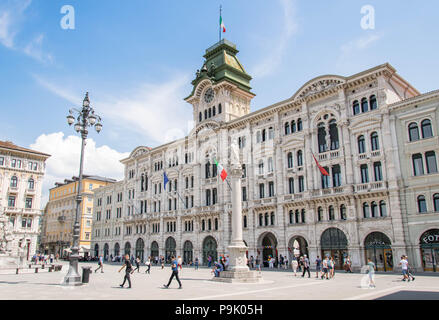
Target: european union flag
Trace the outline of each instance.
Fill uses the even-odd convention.
[[[169,180],[165,172],[164,173],[164,190],[166,190],[166,184],[167,184]]]

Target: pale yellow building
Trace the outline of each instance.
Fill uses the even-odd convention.
[[[43,251],[47,254],[59,254],[59,256],[66,256],[72,244],[73,236],[73,226],[76,214],[76,198],[78,186],[78,178],[74,177],[71,179],[67,179],[62,183],[56,183],[54,188],[50,189],[49,201],[47,204],[44,217],[44,228],[42,236],[42,245]],[[87,255],[90,248],[92,225],[93,201],[93,191],[98,188],[114,183],[115,180],[97,176],[84,175],[81,193],[83,197],[81,205],[80,230],[80,238],[79,245],[81,255]]]

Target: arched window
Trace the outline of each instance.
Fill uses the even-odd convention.
[[[295,211],[295,223],[300,223],[300,213],[298,209],[296,210]]]
[[[302,121],[300,117],[297,122],[297,131],[302,131],[303,129]]]
[[[273,164],[273,159],[270,157],[268,160],[268,172],[273,172],[274,169]]]
[[[205,178],[207,178],[205,179],[210,178],[211,174],[210,169],[210,164],[209,160],[208,160],[205,165]]]
[[[335,220],[335,215],[334,208],[331,204],[331,206],[329,206],[329,220]]]
[[[205,231],[205,221],[203,218],[202,223],[202,231]]]
[[[379,141],[377,132],[373,132],[371,135],[371,147],[372,151],[375,151],[380,149],[379,145]]]
[[[324,123],[319,123],[318,126],[318,137],[319,153],[322,153],[326,151],[327,150],[326,139],[326,132],[325,128]]]
[[[360,166],[361,174],[361,183],[368,183],[369,181],[368,171],[368,167],[367,164],[364,164]]]
[[[296,131],[296,123],[294,119],[291,123],[291,129],[292,133],[295,133]]]
[[[409,124],[409,140],[412,141],[416,141],[420,139],[419,134],[418,126],[416,122],[415,124],[414,122]]]
[[[262,132],[262,137],[261,135],[262,142],[266,141],[266,129],[263,129]]]
[[[385,217],[387,216],[387,212],[386,203],[383,199],[381,202],[380,200],[380,213],[381,217]]]
[[[439,194],[434,194],[433,197],[434,211],[437,212],[439,211]]]
[[[211,118],[212,114],[212,110],[210,107],[208,110],[208,117]]]
[[[419,213],[423,213],[427,212],[427,207],[425,197],[424,195],[419,195],[417,199],[418,205],[418,211]]]
[[[269,140],[270,140],[274,139],[274,131],[273,127],[269,127],[268,132],[268,136]]]
[[[360,113],[360,108],[358,100],[355,100],[353,103],[353,115],[356,115]]]
[[[271,212],[270,219],[271,225],[274,225],[275,223],[275,216],[274,212]]]
[[[16,188],[18,184],[18,178],[15,176],[14,175],[11,179],[10,183],[10,187]]]
[[[341,169],[339,164],[332,166],[332,177],[333,187],[337,187],[341,186]]]
[[[293,224],[294,222],[294,215],[292,210],[290,210],[289,213],[289,220],[290,224]]]
[[[214,105],[212,111],[213,116],[217,115],[216,114],[216,108]]]
[[[204,112],[204,119],[207,119],[208,116],[207,111],[206,109]]]
[[[263,215],[261,214],[259,214],[259,226],[263,226]]]
[[[420,154],[413,154],[412,157],[413,168],[414,176],[419,176],[424,174],[423,162],[422,155]]]
[[[332,150],[337,150],[339,147],[339,141],[338,130],[336,122],[334,119],[329,122],[329,126],[330,142],[331,143],[330,148]]]
[[[302,166],[303,164],[303,154],[302,150],[299,150],[297,153],[297,164],[298,166]]]
[[[370,110],[374,110],[378,108],[377,104],[377,100],[375,95],[371,95],[373,96],[370,96],[369,101],[370,106]]]
[[[301,215],[302,223],[303,223],[307,222],[305,220],[305,209],[302,209],[301,211]]]
[[[258,163],[259,173],[260,175],[264,174],[264,165],[263,160],[260,160],[259,165]]]
[[[358,153],[361,154],[365,153],[366,151],[365,139],[363,135],[362,135],[358,137]]]
[[[379,216],[378,211],[378,206],[376,202],[372,202],[371,205],[371,211],[372,217],[377,217]]]
[[[375,181],[381,181],[383,180],[382,173],[382,167],[381,162],[374,162],[373,166],[374,168]]]
[[[427,173],[436,173],[438,172],[437,167],[437,165],[435,153],[434,151],[430,151],[425,153],[426,162],[427,166]]]
[[[28,189],[30,190],[34,190],[34,179],[30,178],[28,181]]]
[[[247,217],[248,216],[244,215],[243,220],[243,228],[247,228]]]
[[[290,177],[288,181],[289,181],[289,193],[292,194],[294,193],[294,178]]]
[[[318,221],[322,221],[323,219],[323,211],[322,207],[319,207],[318,210]]]
[[[290,126],[289,122],[286,122],[285,125],[285,135],[291,134],[290,133]]]
[[[421,122],[421,126],[422,138],[429,138],[433,136],[432,128],[430,119],[426,119]]]
[[[202,112],[200,112],[199,115],[199,122],[203,121],[202,120]]]
[[[265,226],[268,226],[269,224],[269,214],[267,213],[265,213],[265,219],[264,223],[265,221]]]
[[[288,168],[293,168],[293,156],[292,152],[290,152],[287,154],[287,158]]]
[[[222,112],[222,106],[220,103],[218,106],[218,114],[221,114]]]
[[[215,230],[218,230],[218,220],[216,217],[214,221]]]
[[[340,207],[340,217],[342,220],[346,220],[347,217],[346,212],[346,207],[343,203]]]
[[[330,180],[329,176],[323,175],[322,173],[321,177],[322,185],[322,189],[325,189],[330,187]],[[323,168],[327,171],[325,172],[329,172],[329,168],[328,167],[325,167]]]
[[[361,101],[361,110],[363,113],[368,111],[368,102],[367,98],[363,98]]]
[[[363,217],[366,218],[370,218],[370,210],[369,205],[366,201],[364,204],[363,202]]]

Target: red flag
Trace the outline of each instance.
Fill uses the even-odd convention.
[[[329,176],[329,174],[318,162],[313,153],[313,157],[319,169],[322,174],[322,175],[327,176]]]

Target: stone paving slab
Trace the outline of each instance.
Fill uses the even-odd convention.
[[[197,270],[190,268],[183,268],[179,275],[184,288],[180,291],[175,279],[168,290],[162,287],[169,279],[171,272],[169,266],[163,270],[159,267],[151,267],[151,274],[145,274],[146,267],[141,267],[141,273],[135,273],[131,276],[133,289],[119,288],[124,276],[124,271],[118,273],[119,265],[104,265],[104,273],[94,273],[90,275],[90,283],[79,287],[66,287],[61,285],[68,270],[68,264],[63,263],[63,268],[61,272],[41,273],[36,274],[0,275],[0,300],[16,299],[67,300],[178,300],[324,300],[332,299],[363,300],[374,299],[387,296],[403,291],[411,292],[415,300],[418,292],[420,297],[425,296],[420,292],[429,292],[429,296],[439,295],[439,277],[426,275],[417,275],[414,282],[401,282],[401,275],[393,274],[379,274],[375,276],[376,289],[362,288],[362,281],[368,277],[362,274],[347,274],[343,272],[337,273],[334,279],[328,280],[316,279],[313,272],[311,278],[296,277],[290,272],[262,271],[263,283],[251,284],[233,284],[209,281],[212,277],[210,270],[205,268]],[[96,263],[80,263],[80,272],[82,266],[90,266],[94,269],[98,267]]]

